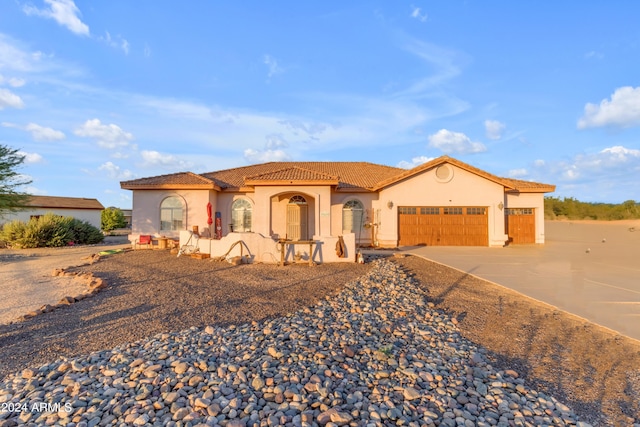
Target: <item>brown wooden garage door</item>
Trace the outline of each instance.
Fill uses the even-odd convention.
[[[506,230],[511,244],[530,244],[535,243],[535,210],[532,208],[509,208],[505,210]]]
[[[399,241],[400,246],[426,245],[431,246],[488,246],[488,216],[486,207],[402,207],[398,207]]]

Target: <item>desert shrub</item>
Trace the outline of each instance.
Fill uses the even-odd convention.
[[[101,212],[101,229],[107,232],[117,229],[126,227],[127,223],[123,213],[120,209],[113,207],[109,207]]]
[[[10,245],[10,244],[23,236],[26,225],[24,221],[14,220],[13,221],[5,223],[0,230],[0,240],[6,245]]]
[[[640,203],[633,200],[628,200],[620,204],[604,203],[596,203],[582,202],[572,198],[563,198],[563,199],[547,196],[544,200],[544,209],[545,219],[560,219],[579,220],[583,219],[606,220],[640,219]]]
[[[48,213],[38,218],[34,218],[27,222],[15,221],[5,224],[0,233],[0,240],[4,240],[9,246],[20,248],[53,247],[57,247],[66,246],[72,244],[91,244],[100,242],[103,238],[101,231],[87,222],[71,217],[63,217],[50,213]]]
[[[73,236],[73,242],[81,244],[93,244],[101,242],[104,238],[103,233],[97,228],[92,225],[86,221],[78,220],[80,219],[73,218],[71,222],[70,226]]]

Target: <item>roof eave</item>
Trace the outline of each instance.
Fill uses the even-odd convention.
[[[188,189],[209,190],[221,191],[222,189],[218,186],[214,184],[131,184],[121,183],[121,189],[134,190],[156,190],[177,189],[184,190]]]
[[[354,187],[338,187],[334,189],[336,192],[345,193],[371,193],[376,191],[370,188]]]
[[[556,186],[546,186],[548,187],[528,188],[515,188],[505,189],[505,193],[548,193],[555,192]]]

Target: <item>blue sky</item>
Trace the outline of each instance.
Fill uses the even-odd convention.
[[[266,161],[289,160],[366,161],[408,168],[444,153],[497,175],[557,184],[555,196],[605,202],[640,201],[640,50],[639,3],[634,1],[602,2],[411,1],[238,2],[137,0],[8,0],[0,4],[0,143],[21,150],[27,157],[21,172],[33,179],[28,192],[56,196],[95,197],[106,206],[131,207],[131,192],[119,189],[119,181],[180,171],[206,172]]]

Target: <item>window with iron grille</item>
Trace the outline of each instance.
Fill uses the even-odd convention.
[[[445,207],[443,208],[444,212],[442,212],[446,215],[461,215],[463,214],[463,210],[462,207]]]
[[[485,215],[486,213],[486,208],[482,207],[468,207],[467,210],[467,214],[470,215]]]
[[[416,207],[399,207],[398,210],[399,214],[410,214],[414,215],[418,212],[417,211]]]
[[[438,207],[421,207],[420,209],[420,213],[423,215],[439,215],[440,213],[440,208]]]
[[[232,207],[232,216],[233,232],[247,232],[251,231],[252,223],[252,206],[250,202],[244,199],[238,199],[233,202]]]
[[[342,216],[343,226],[343,233],[356,233],[361,231],[363,225],[364,213],[364,208],[362,203],[357,200],[353,199],[346,202],[343,206]]]

